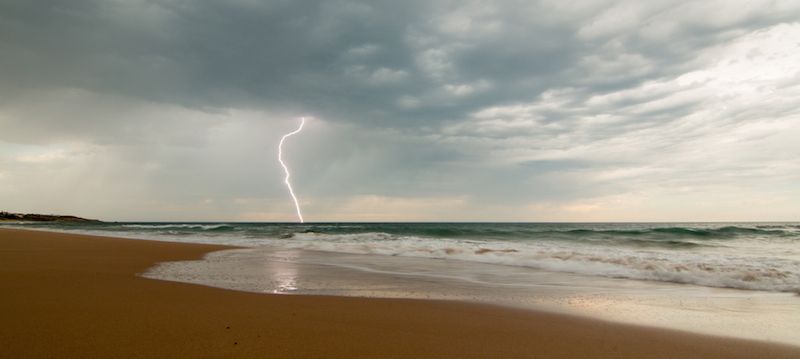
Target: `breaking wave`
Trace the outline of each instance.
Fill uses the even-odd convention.
[[[234,230],[236,226],[224,224],[125,224],[120,226],[123,228],[140,229],[161,230],[168,229],[191,230],[213,231],[224,230]]]

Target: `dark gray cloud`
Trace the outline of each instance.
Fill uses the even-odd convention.
[[[583,12],[573,18],[556,21],[558,8],[545,4],[513,3],[461,3],[431,4],[427,2],[271,1],[192,2],[176,1],[85,1],[57,2],[6,1],[2,6],[2,34],[4,93],[15,93],[26,87],[71,87],[193,107],[270,107],[324,114],[333,119],[362,122],[378,121],[395,126],[424,120],[453,119],[488,104],[526,100],[551,87],[592,81],[599,86],[624,86],[669,69],[675,57],[684,57],[736,24],[702,29],[667,45],[645,41],[622,31],[619,46],[605,38],[577,39],[592,14]],[[601,77],[589,75],[604,61],[618,63],[622,60],[632,66]],[[402,96],[417,99],[409,101],[403,106]],[[581,62],[588,62],[589,68],[581,68]]]
[[[396,126],[419,125],[421,121],[453,120],[483,106],[526,101],[552,87],[589,87],[590,92],[614,90],[684,70],[697,51],[746,31],[797,17],[797,11],[784,11],[776,4],[743,14],[725,8],[705,19],[691,12],[706,8],[671,2],[611,2],[588,5],[563,5],[547,2],[484,2],[232,1],[80,1],[4,1],[0,15],[2,57],[0,64],[4,94],[17,94],[29,87],[66,87],[200,108],[250,107],[306,111],[335,120]]]

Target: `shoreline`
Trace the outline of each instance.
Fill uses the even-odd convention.
[[[233,247],[214,245],[136,240],[41,231],[1,228],[0,233],[0,285],[4,294],[0,303],[9,312],[0,325],[0,344],[11,357],[197,356],[250,357],[264,355],[283,357],[314,356],[337,357],[371,356],[392,357],[531,357],[727,357],[799,357],[800,348],[763,342],[718,337],[614,323],[559,314],[463,302],[321,296],[256,294],[182,283],[153,280],[137,276],[158,262],[199,259],[210,252]]]
[[[141,275],[148,278],[196,284],[255,293],[270,293],[308,295],[325,295],[368,298],[411,298],[488,304],[540,312],[557,313],[617,323],[682,331],[699,334],[745,339],[800,346],[798,338],[790,333],[799,332],[797,298],[790,294],[703,287],[681,284],[588,276],[471,262],[396,256],[365,255],[280,248],[259,247],[225,250],[207,254],[203,260],[193,261],[161,262]]]

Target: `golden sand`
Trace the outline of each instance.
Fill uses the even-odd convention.
[[[512,358],[800,358],[800,348],[609,323],[569,316],[458,302],[255,294],[141,278],[135,275],[157,262],[200,258],[203,254],[224,247],[134,240],[7,229],[0,229],[0,351],[2,358],[179,357],[267,358],[282,357],[309,357]]]

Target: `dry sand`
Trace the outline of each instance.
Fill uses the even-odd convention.
[[[110,238],[7,229],[0,230],[0,358],[176,357],[316,357],[511,358],[800,358],[800,348],[610,323],[561,315],[466,303],[436,301],[252,294],[186,284],[151,280],[135,276],[156,262],[200,258],[203,254],[223,247]]]

